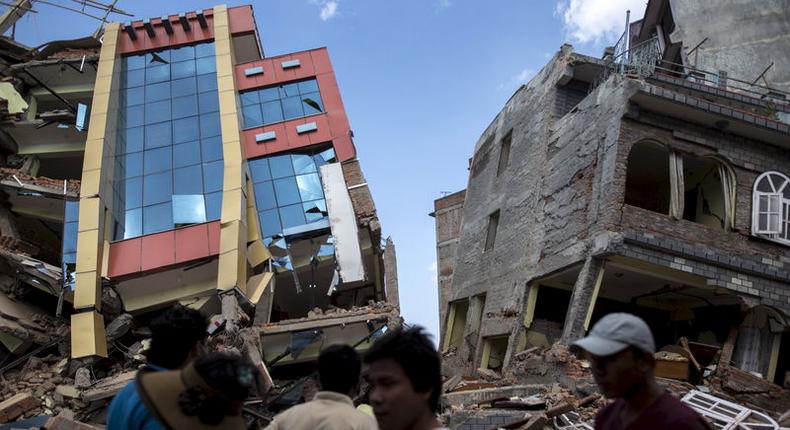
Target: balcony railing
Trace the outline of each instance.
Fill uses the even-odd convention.
[[[628,49],[624,49],[625,33],[615,45],[613,55],[605,59],[604,69],[594,83],[593,88],[608,79],[612,74],[629,75],[635,75],[646,78],[662,75],[682,79],[751,97],[756,99],[786,105],[790,111],[790,93],[777,89],[731,77],[725,71],[713,72],[672,62],[662,59],[663,54],[657,37],[646,40]]]

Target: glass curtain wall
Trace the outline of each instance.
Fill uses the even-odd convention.
[[[115,241],[173,229],[180,226],[220,219],[223,173],[223,157],[219,113],[214,43],[210,42],[128,56],[122,59],[119,119],[116,151],[114,193]]]
[[[244,128],[251,128],[303,117],[323,112],[324,108],[316,79],[311,79],[268,87],[244,92],[240,94],[244,124]]]
[[[327,220],[327,211],[319,169],[323,165],[335,162],[335,154],[333,148],[324,148],[300,151],[249,160],[249,166],[254,185],[254,193],[265,245],[270,245],[273,237],[282,235],[286,229]]]

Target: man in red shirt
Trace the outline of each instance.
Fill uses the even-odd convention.
[[[657,384],[654,374],[655,362],[654,356],[655,346],[652,334],[648,326],[641,318],[625,313],[614,313],[605,316],[596,323],[587,337],[574,342],[572,346],[584,350],[592,365],[593,376],[601,391],[606,397],[616,400],[599,410],[595,420],[595,430],[708,430],[712,428],[701,416]]]

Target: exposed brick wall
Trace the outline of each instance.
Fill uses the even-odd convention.
[[[445,334],[445,328],[448,305],[452,295],[452,282],[456,259],[456,255],[461,227],[463,223],[463,206],[466,192],[463,190],[434,200],[434,210],[437,248],[437,267],[440,332],[440,345]]]
[[[621,195],[625,192],[628,154],[635,143],[647,139],[656,140],[681,153],[693,154],[698,156],[713,155],[726,159],[735,172],[737,185],[735,231],[729,232],[684,220],[675,220],[663,215],[641,210],[628,212],[623,210],[622,226],[645,231],[660,232],[680,240],[692,239],[694,243],[709,247],[717,251],[749,255],[759,259],[766,258],[779,261],[781,257],[790,259],[790,247],[751,236],[752,192],[754,181],[759,174],[765,171],[774,170],[790,173],[790,156],[778,148],[759,142],[734,137],[720,132],[649,114],[640,115],[639,121],[624,119],[621,126],[616,177],[616,185]],[[623,207],[622,200],[618,206]]]
[[[356,215],[359,221],[366,224],[370,219],[376,218],[376,208],[369,189],[367,185],[354,188],[349,191]],[[342,163],[342,167],[346,184],[350,188],[366,183],[359,161],[357,159]]]

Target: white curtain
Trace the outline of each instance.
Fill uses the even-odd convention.
[[[724,227],[726,231],[734,230],[735,211],[736,191],[736,185],[735,178],[730,169],[722,163],[719,163],[718,168],[719,177],[720,177],[723,189],[724,197],[725,216],[724,217]]]
[[[669,175],[671,191],[669,215],[676,219],[682,219],[683,215],[684,207],[685,188],[684,183],[683,160],[682,155],[671,151],[669,159],[670,169]]]

